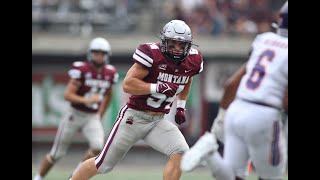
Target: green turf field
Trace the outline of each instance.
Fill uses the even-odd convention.
[[[103,175],[98,175],[91,179],[96,180],[162,180],[162,170],[147,170],[139,169],[141,170],[131,169],[120,169],[116,170],[113,170],[111,173]],[[212,178],[207,170],[196,170],[196,171],[188,173],[183,174],[181,178],[181,180],[213,180],[213,178]],[[70,176],[70,171],[68,170],[62,170],[52,169],[49,173],[45,179],[48,180],[68,180],[69,174]],[[252,175],[247,178],[247,180],[257,180],[256,176]],[[35,169],[33,169],[32,172],[32,178],[34,177],[35,173]],[[285,180],[289,179],[286,176]]]

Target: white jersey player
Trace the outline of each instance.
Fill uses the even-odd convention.
[[[217,180],[238,180],[245,179],[248,160],[251,160],[256,172],[260,179],[282,179],[285,171],[287,160],[287,142],[282,128],[281,113],[283,106],[283,100],[287,90],[288,84],[288,2],[286,2],[280,10],[279,28],[277,34],[269,32],[258,35],[255,39],[252,44],[253,49],[246,67],[246,73],[242,78],[236,94],[235,100],[231,103],[226,112],[224,129],[225,135],[224,157],[222,158],[217,151],[216,136],[212,133],[207,133],[182,157],[181,168],[184,171],[191,171],[198,165],[202,158],[206,158],[209,166],[213,174]],[[284,108],[287,110],[287,103]]]
[[[254,50],[251,55],[246,67],[246,73],[242,79],[236,95],[237,98],[247,101],[251,101],[257,103],[265,104],[265,105],[281,109],[282,107],[282,100],[288,81],[288,38],[280,36],[277,34],[271,32],[267,32],[257,36],[252,45]]]

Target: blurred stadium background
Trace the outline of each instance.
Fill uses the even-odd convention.
[[[122,91],[122,81],[128,69],[133,64],[132,55],[138,45],[147,42],[160,42],[156,36],[165,23],[172,19],[182,19],[190,25],[194,36],[194,43],[198,45],[204,56],[204,70],[194,81],[187,107],[188,122],[179,127],[185,136],[190,146],[210,127],[217,113],[219,100],[222,94],[223,84],[228,76],[245,61],[252,41],[256,34],[272,30],[270,24],[275,21],[277,12],[285,0],[143,0],[32,0],[32,176],[39,166],[44,155],[51,147],[58,125],[67,105],[63,98],[63,92],[68,79],[67,71],[73,61],[84,60],[86,56],[86,49],[90,40],[98,35],[104,37],[110,42],[113,55],[110,62],[119,70],[120,79],[114,90],[115,94],[110,107],[104,117],[103,124],[107,135],[120,108],[126,102],[128,95]],[[145,146],[144,142],[138,142],[125,158],[113,172],[104,179],[118,179],[161,179],[163,166],[166,160],[165,156]],[[48,179],[67,179],[71,171],[76,165],[87,145],[81,134],[77,134],[68,154],[49,172]],[[193,172],[185,175],[180,179],[211,179],[208,171],[204,168],[200,168]],[[167,116],[171,122],[174,114],[170,112]],[[146,174],[141,177],[137,174]],[[121,174],[127,174],[124,178]]]

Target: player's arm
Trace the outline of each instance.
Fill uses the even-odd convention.
[[[137,63],[135,63],[128,71],[125,78],[123,82],[123,88],[124,92],[134,95],[141,95],[150,94],[150,83],[147,83],[142,80],[145,77],[149,74],[149,71],[141,65]]]
[[[105,112],[108,108],[111,102],[113,94],[112,85],[111,87],[106,94],[103,99],[100,105],[99,109],[99,113],[101,120]]]
[[[220,102],[220,107],[224,109],[227,109],[228,107],[234,99],[239,85],[242,78],[246,72],[246,63],[240,67],[230,78],[228,78],[224,85],[224,92],[222,98]]]
[[[79,80],[73,79],[71,78],[68,83],[64,93],[64,99],[73,103],[84,103],[82,104],[89,103],[95,103],[97,102],[102,98],[97,95],[93,96],[89,98],[85,98],[76,94],[76,93],[80,87],[81,86],[81,82]]]
[[[177,95],[177,99],[178,101],[180,100],[184,100],[185,102],[188,98],[188,97],[190,90],[192,82],[192,77],[191,77],[188,82],[184,87],[184,89]]]
[[[192,82],[192,76],[189,80],[189,82],[185,85],[183,90],[177,95],[177,105],[175,118],[175,122],[180,125],[186,121],[185,112],[185,107],[188,96]]]
[[[228,107],[234,99],[239,85],[243,76],[245,75],[246,71],[246,67],[247,63],[244,63],[239,69],[228,78],[224,85],[224,90],[222,98],[220,101],[220,107],[224,109],[224,110],[228,108]],[[248,53],[248,57],[250,57],[253,51],[253,47],[251,47]]]
[[[223,128],[224,120],[224,115],[226,110],[234,99],[236,95],[237,90],[242,78],[246,72],[246,63],[240,67],[231,77],[229,77],[224,85],[224,90],[222,98],[220,101],[220,106],[218,112],[218,113],[211,128],[211,132],[215,134],[218,139],[222,142],[224,142],[224,126]]]
[[[114,84],[118,82],[119,74],[117,73],[115,68],[112,69],[115,71],[115,74],[114,74],[111,87],[109,88],[102,101],[99,108],[99,113],[101,120],[103,116],[104,116],[105,112],[108,108],[111,102],[113,95],[113,84]]]

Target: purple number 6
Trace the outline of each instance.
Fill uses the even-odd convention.
[[[275,52],[272,50],[268,49],[268,50],[263,51],[259,57],[259,58],[252,71],[249,78],[246,83],[247,88],[254,90],[259,87],[266,73],[266,68],[264,64],[265,60],[266,61],[272,62],[275,55]]]

